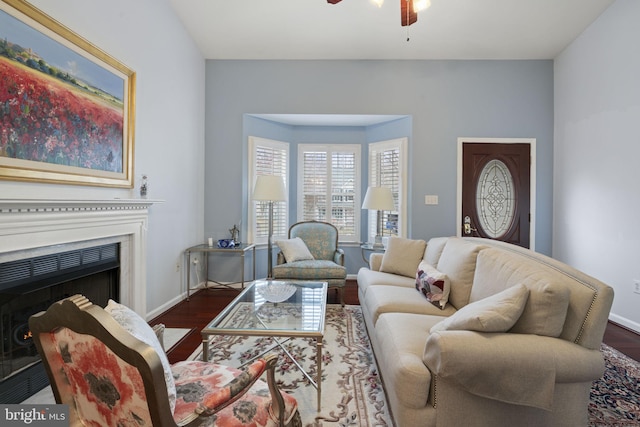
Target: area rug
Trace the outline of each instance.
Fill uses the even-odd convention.
[[[327,310],[323,357],[322,410],[318,413],[316,409],[316,391],[285,354],[281,353],[276,376],[282,389],[294,395],[298,401],[304,427],[392,427],[393,423],[367,335],[360,306],[327,305]],[[603,343],[602,348],[607,370],[600,380],[594,382],[591,391],[589,410],[589,427],[623,427],[640,425],[640,364]],[[210,360],[237,366],[273,347],[271,339],[228,336],[215,336],[210,339]],[[294,339],[284,345],[300,363],[315,379],[315,340]],[[202,350],[200,346],[191,356],[191,360],[202,359]]]
[[[167,327],[164,331],[163,338],[163,343],[165,351],[169,352],[168,351],[177,344],[189,333],[194,329],[192,328],[171,328]]]
[[[609,346],[602,344],[601,348],[605,361],[605,373],[602,378],[594,382],[591,389],[589,409],[589,425],[594,427],[609,426],[617,427],[634,426],[640,426],[640,363],[630,358]]]
[[[290,393],[297,399],[303,425],[309,427],[321,427],[328,426],[345,427],[366,426],[393,427],[384,393],[370,345],[360,307],[352,306],[328,305],[325,322],[324,348],[322,354],[322,407],[320,412],[317,411],[317,396],[315,388],[291,361],[287,355],[281,352],[276,375],[280,388]],[[272,338],[266,337],[211,336],[208,360],[237,366],[256,356],[268,351],[273,345]],[[310,375],[312,379],[316,377],[316,352],[314,339],[297,338],[284,343],[285,347]],[[194,360],[202,358],[202,352],[200,347],[189,359]]]

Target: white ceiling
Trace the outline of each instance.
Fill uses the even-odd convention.
[[[324,0],[169,0],[206,59],[553,59],[615,0],[432,0],[432,6],[419,14],[418,21],[408,28],[400,25],[400,0],[386,0],[380,9],[367,0],[345,0],[335,5],[329,4]]]

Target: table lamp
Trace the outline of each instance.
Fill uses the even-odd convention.
[[[377,232],[375,239],[374,247],[382,247],[382,229],[383,211],[392,211],[394,208],[394,202],[392,193],[390,188],[386,187],[368,187],[362,206],[362,209],[374,210],[378,211],[377,226]]]

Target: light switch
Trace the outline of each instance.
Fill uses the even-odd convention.
[[[438,205],[438,196],[436,195],[425,195],[425,205]]]

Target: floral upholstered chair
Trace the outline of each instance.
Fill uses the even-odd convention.
[[[70,405],[70,425],[126,426],[217,426],[221,427],[242,425],[263,426],[302,426],[295,399],[277,389],[274,378],[275,357],[260,359],[241,370],[202,361],[186,361],[170,365],[152,328],[138,315],[126,307],[111,301],[105,309],[93,304],[81,294],[54,303],[47,311],[31,316],[29,323],[36,346],[42,358],[57,403]],[[267,384],[258,378],[267,371]]]
[[[273,275],[275,279],[284,280],[307,280],[328,282],[328,288],[336,288],[339,294],[340,303],[344,306],[343,292],[346,281],[346,269],[344,265],[344,251],[338,248],[338,229],[330,223],[315,221],[304,221],[292,225],[289,230],[289,240],[277,241],[280,251],[277,256],[277,264],[273,269]]]

